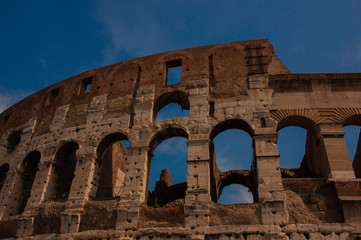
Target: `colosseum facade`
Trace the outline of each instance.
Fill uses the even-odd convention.
[[[361,73],[291,74],[277,56],[271,43],[264,39],[212,45],[174,51],[135,59],[88,71],[59,82],[33,94],[1,113],[0,120],[0,238],[51,239],[240,239],[244,240],[281,239],[361,239],[361,142],[352,161],[349,156],[342,127],[350,125],[361,125]],[[168,181],[167,170],[160,178],[158,191],[150,193],[147,189],[153,152],[160,143],[172,137],[186,137],[188,152],[186,182],[173,185]],[[251,135],[254,154],[251,170],[238,169],[222,172],[218,168],[212,139],[227,129],[240,129]],[[299,169],[288,169],[280,167],[277,141],[279,129],[295,125],[307,130],[305,154]],[[219,204],[218,200],[223,188],[231,184],[240,184],[249,188],[254,198],[254,203],[232,204]],[[172,102],[188,110],[190,116],[156,121],[157,113]],[[168,68],[181,67],[181,81],[173,85],[168,82]],[[124,147],[123,140],[129,141],[129,147]]]

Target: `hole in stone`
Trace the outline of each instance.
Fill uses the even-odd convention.
[[[21,131],[13,131],[8,137],[7,142],[8,140],[7,147],[7,148],[10,153],[13,152],[16,147],[20,144],[21,140]]]
[[[83,95],[90,92],[91,91],[91,87],[93,78],[91,77],[84,79],[81,81],[81,84],[78,95]]]

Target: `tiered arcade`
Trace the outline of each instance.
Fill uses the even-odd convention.
[[[0,117],[0,238],[28,237],[36,239],[164,239],[350,239],[361,236],[361,150],[360,143],[353,162],[348,154],[342,127],[350,125],[361,126],[361,73],[347,74],[291,74],[274,53],[273,47],[266,39],[205,46],[169,52],[135,59],[92,70],[59,82],[28,97],[3,112]],[[187,182],[176,185],[167,182],[166,170],[162,179],[164,184],[157,193],[149,193],[148,186],[153,151],[163,141],[173,137],[183,137],[188,139]],[[229,129],[241,129],[252,137],[254,156],[251,170],[236,169],[225,172],[218,170],[213,141],[218,134]],[[299,169],[286,169],[280,166],[277,143],[278,131],[287,126],[298,126],[307,130],[306,151]],[[231,184],[241,184],[249,188],[253,195],[254,202],[241,204],[218,204],[223,187]],[[156,121],[157,113],[171,102],[189,110],[189,117],[178,118]],[[168,84],[168,69],[181,68],[180,83]],[[128,149],[122,143],[129,140]]]

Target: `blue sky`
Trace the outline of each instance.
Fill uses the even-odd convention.
[[[30,94],[61,80],[91,69],[142,56],[179,49],[226,42],[266,38],[274,45],[275,52],[292,73],[343,72],[361,72],[361,0],[335,1],[330,0],[298,1],[283,0],[253,1],[230,0],[224,1],[186,1],[172,0],[132,1],[110,0],[96,1],[92,0],[62,1],[2,1],[0,11],[0,112]],[[350,132],[358,132],[357,128]]]

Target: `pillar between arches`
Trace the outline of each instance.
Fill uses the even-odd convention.
[[[24,237],[33,235],[34,225],[34,218],[37,213],[38,208],[44,199],[44,194],[46,191],[46,187],[48,184],[50,174],[49,167],[51,162],[42,162],[38,164],[40,165],[39,169],[36,174],[33,184],[30,197],[27,202],[24,212],[21,214],[21,218],[19,220],[18,227],[16,235],[18,237]],[[44,178],[47,181],[43,181]]]
[[[255,155],[254,163],[257,179],[257,192],[258,202],[261,203],[261,216],[262,224],[285,224],[288,222],[288,218],[283,190],[282,180],[281,176],[278,151],[277,146],[277,134],[266,134],[262,135],[257,135],[253,136]]]
[[[209,149],[210,139],[205,139],[203,140],[190,140],[187,142],[188,146],[187,174],[187,189],[185,199],[184,211],[185,217],[185,226],[193,229],[197,227],[209,226],[209,205],[211,201],[210,188],[210,156]]]
[[[337,125],[333,124],[322,124],[320,126],[321,130],[320,134],[322,138],[326,153],[327,161],[329,166],[324,166],[329,168],[329,172],[327,177],[330,179],[354,179],[355,175],[348,152],[346,144],[344,138],[345,132],[342,131],[342,124]]]
[[[35,214],[35,212],[38,208],[40,204],[44,201],[45,197],[45,194],[47,194],[47,186],[48,186],[51,173],[51,157],[47,156],[48,157],[43,157],[41,162],[39,164],[38,170],[36,174],[32,188],[30,197],[25,208],[24,214],[28,215]]]
[[[96,159],[95,155],[93,151],[85,153],[86,152],[81,152],[88,148],[83,148],[83,150],[80,148],[78,153],[76,166],[74,174],[75,175],[71,185],[71,188],[67,202],[70,206],[61,213],[61,224],[60,233],[67,233],[78,232],[80,224],[82,212],[84,212],[84,206],[85,202],[89,199],[91,193],[96,192],[96,187],[93,186],[95,180],[94,178],[94,174],[97,167]]]
[[[128,147],[128,157],[127,170],[125,176],[124,185],[123,190],[120,196],[120,200],[118,204],[117,211],[117,218],[116,229],[121,230],[136,229],[137,227],[138,221],[141,205],[147,202],[147,197],[149,176],[148,175],[150,165],[149,160],[149,150],[150,150],[148,146],[138,146],[134,147]]]
[[[19,172],[15,170],[9,170],[7,174],[7,178],[1,191],[2,195],[3,193],[4,198],[0,203],[1,203],[0,208],[0,220],[4,219],[10,216],[15,214],[17,210],[13,210],[19,205],[19,201],[14,201],[15,196],[16,197],[18,198],[18,193],[20,189],[17,183],[18,182],[17,180],[21,177]],[[4,194],[5,192],[8,194]]]

